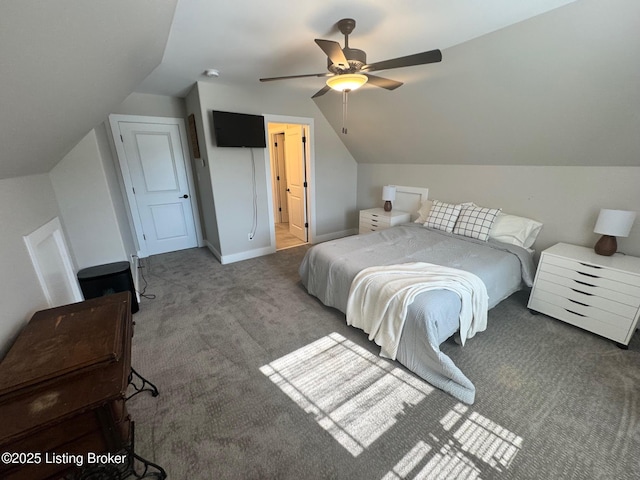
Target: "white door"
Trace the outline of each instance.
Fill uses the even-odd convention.
[[[119,121],[118,124],[142,231],[142,241],[146,246],[146,253],[152,255],[194,247],[198,244],[185,161],[183,142],[178,125],[174,124],[148,123],[138,123]]]
[[[290,233],[306,243],[307,239],[306,196],[305,148],[303,125],[288,125],[285,131],[285,156],[287,188],[287,199],[289,219],[289,227]]]

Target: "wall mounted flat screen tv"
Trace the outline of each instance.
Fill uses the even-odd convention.
[[[266,148],[266,141],[264,123],[264,117],[260,115],[255,115],[220,111],[212,110],[214,135],[218,147],[239,147]]]

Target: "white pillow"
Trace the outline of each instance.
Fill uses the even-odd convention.
[[[431,200],[426,200],[424,201],[423,201],[419,210],[417,211],[418,217],[415,221],[415,223],[419,223],[423,224],[425,223],[427,219],[433,203]]]
[[[453,234],[461,235],[485,241],[489,238],[489,232],[500,209],[487,208],[471,204],[462,204],[461,211],[453,230]]]
[[[489,238],[505,243],[516,245],[527,249],[531,248],[542,228],[544,224],[531,219],[508,214],[500,213],[497,216],[489,233]]]
[[[456,221],[461,211],[462,205],[457,205],[441,202],[437,200],[433,200],[432,206],[426,221],[423,226],[445,231],[451,233],[453,230]]]

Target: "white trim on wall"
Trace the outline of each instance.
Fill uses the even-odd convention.
[[[308,132],[309,158],[306,159],[307,178],[308,184],[306,193],[307,197],[307,202],[308,214],[307,218],[309,223],[307,241],[309,243],[315,243],[316,231],[316,224],[315,177],[315,149],[314,126],[314,119],[309,117],[301,117],[281,115],[263,114],[265,121],[265,131],[268,132],[268,123],[291,124],[296,124],[308,126]],[[269,224],[271,244],[275,250],[275,226],[273,222],[274,217],[273,202],[272,177],[270,161],[270,151],[267,147],[265,157],[266,185],[267,188]]]

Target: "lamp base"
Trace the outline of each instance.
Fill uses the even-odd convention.
[[[603,235],[598,241],[595,245],[594,249],[597,254],[604,256],[610,256],[614,254],[617,250],[617,241],[615,236]]]
[[[384,211],[388,212],[392,210],[392,205],[391,201],[386,200],[384,206]]]

